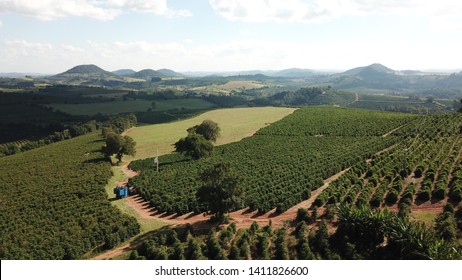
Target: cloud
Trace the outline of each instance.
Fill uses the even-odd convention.
[[[260,22],[320,22],[344,16],[373,15],[412,15],[421,16],[436,15],[457,14],[462,15],[462,1],[442,0],[437,1],[431,0],[326,0],[287,0],[283,1],[277,0],[209,0],[210,4],[216,13],[228,20],[233,21]]]
[[[432,19],[429,23],[429,27],[431,31],[436,32],[444,32],[448,33],[453,32],[462,32],[462,20],[460,17],[444,16],[440,16]]]
[[[3,24],[0,20],[0,29],[3,25]]]
[[[201,44],[178,42],[121,41],[108,43],[89,41],[79,45],[53,44],[41,42],[31,42],[19,39],[15,40],[0,41],[0,72],[21,72],[58,73],[80,64],[95,64],[109,71],[125,68],[131,68],[135,70],[168,68],[178,71],[219,71],[283,69],[292,67],[322,69],[346,69],[378,62],[394,69],[452,69],[460,68],[460,60],[454,59],[460,53],[460,44],[446,44],[436,40],[423,45],[417,42],[413,44],[396,44],[396,42],[361,40],[344,41],[340,49],[337,42],[287,42],[254,39],[230,41],[212,44]],[[435,52],[439,49],[444,49],[444,52]]]
[[[186,10],[174,10],[169,8],[167,4],[167,0],[109,0],[105,1],[101,0],[42,0],[38,1],[20,0],[2,0],[0,3],[0,13],[15,13],[22,14],[46,21],[55,20],[71,16],[88,17],[103,21],[108,21],[113,19],[125,12],[139,12],[150,13],[161,16],[172,17],[178,17],[191,16],[192,14]]]

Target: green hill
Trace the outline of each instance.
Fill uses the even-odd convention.
[[[97,247],[110,248],[139,232],[139,226],[134,219],[124,215],[110,205],[104,188],[111,175],[111,165],[100,152],[103,142],[98,134],[94,133],[49,145],[16,155],[0,158],[0,218],[1,222],[0,241],[0,259],[79,259],[87,252]]]
[[[149,80],[153,78],[160,78],[165,77],[165,75],[157,71],[150,69],[144,69],[142,70],[137,72],[130,75],[130,77],[147,80]]]

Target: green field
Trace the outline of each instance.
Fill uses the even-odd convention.
[[[94,115],[100,113],[104,115],[115,115],[120,113],[133,112],[142,112],[152,108],[153,111],[164,111],[176,109],[180,110],[181,108],[190,109],[195,109],[199,110],[204,109],[209,109],[215,107],[215,105],[202,99],[183,99],[161,100],[155,100],[155,109],[152,105],[153,101],[139,99],[137,100],[118,100],[98,103],[86,104],[51,104],[50,106],[55,109],[73,115]]]
[[[134,138],[137,143],[137,155],[133,158],[127,158],[131,160],[140,159],[154,156],[158,148],[160,155],[169,153],[173,151],[173,144],[181,138],[186,136],[186,129],[200,123],[204,120],[209,119],[218,123],[221,128],[221,135],[216,144],[220,145],[241,140],[243,138],[252,134],[265,125],[272,123],[286,116],[294,111],[294,108],[261,107],[259,108],[246,108],[222,109],[210,111],[193,118],[176,122],[137,127],[129,130],[126,134]]]
[[[139,226],[134,219],[119,212],[108,202],[104,187],[111,175],[111,165],[100,152],[103,142],[99,133],[93,133],[52,144],[26,152],[6,157],[0,159],[0,219],[1,223],[0,238],[0,259],[79,259],[87,252],[97,247],[110,248],[138,233]]]
[[[217,147],[209,158],[197,160],[188,160],[177,154],[169,155],[160,158],[160,173],[154,172],[152,160],[134,161],[129,168],[136,170],[142,170],[141,174],[131,179],[129,185],[135,187],[141,195],[151,202],[151,205],[164,212],[184,214],[192,211],[200,213],[206,209],[195,200],[195,193],[200,184],[196,175],[208,167],[219,162],[229,163],[240,174],[246,195],[243,207],[266,212],[275,208],[281,212],[310,197],[310,192],[320,187],[325,179],[359,162],[367,159],[379,151],[396,144],[401,138],[391,136],[383,137],[383,135],[415,118],[413,115],[331,107],[303,107],[285,118],[259,130],[255,135],[237,142]]]

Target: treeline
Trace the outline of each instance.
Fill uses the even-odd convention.
[[[262,106],[293,106],[316,105],[338,105],[345,106],[356,99],[354,93],[337,90],[328,86],[326,87],[310,87],[302,88],[296,91],[284,91],[267,98],[259,98],[251,101],[255,104]]]
[[[458,235],[456,231],[457,224],[461,222],[462,210],[455,211],[448,206],[443,213],[437,216],[434,228],[428,228],[422,224],[412,222],[406,217],[400,217],[387,211],[373,211],[365,207],[361,208],[340,208],[337,215],[336,209],[330,218],[326,214],[308,221],[299,219],[288,223],[282,228],[274,229],[271,223],[262,227],[254,222],[250,228],[238,229],[234,223],[220,229],[213,229],[207,233],[197,232],[189,225],[184,229],[169,229],[161,230],[149,240],[144,241],[142,245],[130,254],[130,259],[169,260],[227,260],[270,260],[309,260],[326,259],[330,260],[349,259],[381,259],[385,260],[410,259],[462,259],[462,249],[455,239]],[[327,219],[331,220],[338,215],[338,225],[332,234],[330,229]]]
[[[114,117],[107,121],[103,122],[98,122],[95,120],[83,123],[71,125],[67,128],[61,131],[57,131],[50,135],[38,140],[21,141],[4,145],[0,145],[0,157],[14,154],[30,150],[53,143],[66,140],[102,129],[104,135],[110,131],[119,134],[137,124],[137,119],[135,114],[127,114],[120,116]]]

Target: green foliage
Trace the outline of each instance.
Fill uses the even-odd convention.
[[[185,154],[185,155],[193,158],[194,159],[198,159],[210,156],[213,150],[213,144],[209,141],[205,139],[202,135],[195,134],[191,134],[186,137],[181,139],[174,144],[176,152]]]
[[[360,206],[367,205],[378,207],[385,205],[389,206],[398,204],[401,216],[405,217],[410,213],[410,208],[414,203],[414,198],[419,203],[449,198],[452,203],[457,203],[462,192],[460,186],[462,181],[461,160],[458,156],[459,152],[462,147],[462,141],[459,136],[459,127],[462,123],[462,116],[455,114],[440,114],[427,116],[410,120],[408,124],[386,137],[400,137],[400,141],[379,154],[372,155],[370,160],[357,163],[338,179],[330,184],[317,198],[314,204],[318,206],[334,203]]]
[[[95,133],[56,143],[23,153],[0,159],[2,169],[0,179],[0,197],[1,205],[0,218],[3,227],[0,233],[0,259],[79,259],[87,252],[99,246],[111,247],[125,240],[139,232],[139,226],[134,219],[121,214],[108,202],[104,188],[111,175],[109,163],[103,159],[103,155],[98,151],[101,146],[102,139]]]
[[[201,246],[195,238],[190,238],[188,244],[187,252],[186,256],[188,260],[202,260],[206,259],[203,254]]]
[[[334,89],[329,86],[327,87],[318,87],[302,88],[294,92],[286,91],[278,93],[270,97],[268,101],[275,105],[292,106],[315,105],[322,105],[327,104],[332,105],[336,104],[345,106],[355,100],[355,94]],[[257,100],[260,104],[262,102]]]
[[[136,147],[136,142],[129,136],[122,136],[118,134],[112,133],[108,133],[105,138],[105,146],[103,147],[103,151],[106,157],[110,157],[110,156],[115,154],[115,156],[121,163],[123,155],[129,155],[134,156],[136,152],[135,145]]]
[[[136,161],[129,166],[135,170],[142,170],[141,174],[131,179],[128,185],[136,187],[140,194],[151,202],[152,206],[164,212],[184,214],[191,211],[201,212],[207,209],[194,198],[201,183],[195,176],[210,166],[221,162],[231,164],[242,179],[246,195],[243,206],[248,206],[252,210],[263,212],[276,208],[279,213],[310,197],[310,192],[323,185],[323,180],[349,167],[370,157],[377,152],[396,143],[401,139],[392,136],[382,137],[385,133],[416,117],[407,115],[323,107],[306,107],[298,110],[287,117],[260,130],[253,136],[238,142],[216,147],[211,156],[199,161],[189,161],[179,155],[168,155],[161,158],[160,174],[152,172],[152,159]]]
[[[204,120],[200,125],[196,125],[186,130],[190,135],[193,134],[197,134],[201,135],[207,140],[212,142],[216,142],[218,138],[219,136],[220,138],[220,132],[221,130],[217,123],[211,120]]]
[[[209,260],[225,260],[226,256],[224,250],[223,250],[215,236],[215,232],[212,230],[209,235],[207,242],[207,256]]]
[[[457,259],[462,257],[460,250],[456,249],[455,244],[443,240],[431,230],[427,228],[424,224],[416,224],[411,222],[406,218],[401,218],[387,211],[373,211],[367,208],[354,208],[340,207],[338,220],[339,224],[338,228],[332,239],[333,247],[338,248],[341,256],[346,256],[351,255],[351,244],[355,249],[355,254],[360,254],[361,258],[370,259]],[[388,240],[386,244],[383,244],[384,240]]]
[[[270,254],[269,247],[270,243],[268,235],[265,233],[257,234],[256,249],[255,255],[253,259],[268,260],[270,259]]]
[[[227,164],[220,163],[205,171],[200,174],[200,179],[203,184],[198,190],[196,195],[199,202],[204,204],[207,210],[218,218],[222,218],[224,214],[234,209],[237,209],[243,206],[242,200],[244,194],[240,179],[235,170],[233,169]]]
[[[300,208],[297,210],[297,214],[296,219],[298,221],[307,221],[308,219],[308,211],[304,208]]]
[[[311,244],[314,251],[318,254],[320,258],[325,259],[330,259],[331,257],[331,252],[329,242],[329,238],[327,225],[326,220],[322,220],[317,231],[316,232],[313,239],[311,239]]]
[[[311,260],[315,259],[315,257],[311,250],[309,243],[308,236],[308,231],[309,231],[308,227],[305,222],[301,221],[297,226],[296,233],[297,243],[296,247],[297,255],[297,259],[302,260]]]
[[[286,230],[287,229],[283,228],[276,231],[276,237],[274,241],[275,245],[275,254],[274,258],[278,260],[288,260],[289,258],[289,254],[286,239]]]
[[[453,241],[456,239],[457,231],[457,227],[454,215],[453,213],[446,211],[437,216],[435,220],[435,230],[438,235],[443,239],[447,241]]]
[[[262,259],[271,259],[275,260],[288,259],[308,260],[317,259],[462,259],[460,245],[453,241],[448,241],[441,238],[438,232],[428,228],[424,225],[411,222],[406,218],[401,218],[387,211],[372,210],[366,207],[360,208],[342,206],[339,210],[338,227],[333,235],[329,234],[328,225],[324,219],[314,233],[310,235],[310,230],[305,222],[299,222],[295,228],[285,227],[276,230],[274,235],[263,228],[253,225],[247,229],[240,229],[235,233],[231,226],[223,228],[216,233],[214,228],[208,232],[196,233],[196,237],[190,235],[182,244],[176,237],[175,230],[161,229],[143,243],[136,253],[132,253],[131,259],[177,259],[181,252],[181,248],[187,247],[184,255],[186,259],[205,259],[203,252],[208,259],[223,259],[227,258],[231,260]],[[461,214],[456,211],[456,218],[460,219]]]

